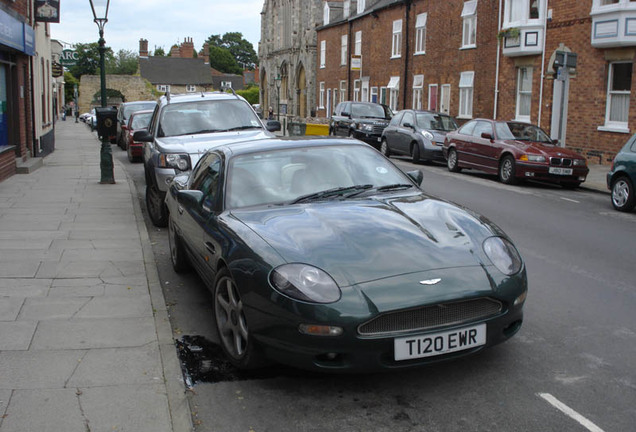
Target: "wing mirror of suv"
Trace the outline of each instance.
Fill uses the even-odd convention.
[[[280,121],[276,120],[267,120],[265,125],[267,130],[271,132],[280,131],[281,129],[281,125]]]
[[[190,208],[195,207],[200,207],[203,196],[203,192],[198,190],[179,190],[177,193],[177,199],[178,203]]]
[[[133,133],[133,140],[137,142],[152,142],[154,138],[153,137],[151,133],[146,130],[140,130]]]
[[[344,112],[344,111],[340,114],[344,117],[346,117],[351,118],[351,114],[347,112]]]
[[[410,178],[416,182],[418,186],[421,186],[423,179],[423,174],[421,170],[413,170],[415,171],[410,171],[406,173]]]
[[[486,139],[493,141],[493,135],[491,133],[483,132],[482,131],[481,138]]]

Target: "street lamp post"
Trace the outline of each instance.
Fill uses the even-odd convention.
[[[89,0],[94,18],[94,22],[98,25],[99,35],[98,47],[100,58],[100,74],[101,96],[101,108],[107,107],[106,83],[105,64],[105,52],[106,50],[104,37],[104,27],[108,20],[107,18],[108,14],[110,0]],[[105,184],[115,184],[113,170],[112,148],[111,150],[110,137],[106,134],[101,135],[100,166],[101,178],[100,183]]]
[[[280,74],[278,74],[274,79],[277,90],[277,120],[280,121],[280,90],[281,86],[282,78]]]

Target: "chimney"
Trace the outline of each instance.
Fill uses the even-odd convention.
[[[148,57],[149,54],[148,49],[148,40],[142,38],[139,42],[139,57]]]
[[[194,47],[193,43],[192,38],[190,38],[186,37],[181,45],[180,50],[180,57],[183,58],[193,58],[194,56]]]
[[[204,60],[205,65],[210,63],[209,48],[209,44],[206,42],[205,41],[202,51],[201,56]]]

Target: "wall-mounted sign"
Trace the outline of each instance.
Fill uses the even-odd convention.
[[[60,63],[54,62],[52,64],[52,77],[57,78],[62,76],[63,74],[63,67]]]
[[[74,50],[69,49],[65,49],[60,56],[60,62],[63,66],[68,67],[75,66],[79,59],[77,52]]]
[[[359,55],[352,55],[351,58],[351,70],[360,70],[362,66],[362,57]]]
[[[60,7],[59,0],[35,0],[35,20],[39,22],[59,23],[59,13]]]

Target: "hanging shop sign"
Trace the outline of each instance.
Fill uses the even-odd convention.
[[[60,23],[59,15],[60,5],[58,0],[35,0],[35,20],[39,22]]]

